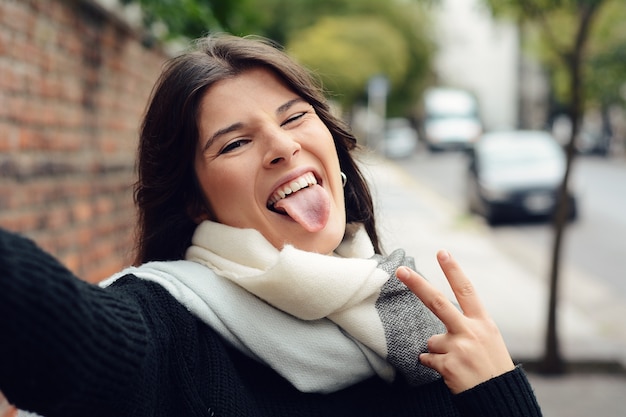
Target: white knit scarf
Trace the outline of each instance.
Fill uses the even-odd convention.
[[[207,323],[238,349],[273,368],[302,392],[333,392],[377,374],[387,380],[393,380],[396,369],[415,386],[437,379],[439,374],[419,364],[418,355],[426,350],[426,341],[431,335],[444,332],[446,328],[414,295],[395,278],[394,270],[401,265],[413,266],[412,258],[405,258],[403,250],[396,251],[386,258],[374,255],[373,246],[361,225],[348,225],[345,238],[332,256],[303,251],[288,245],[277,251],[257,230],[235,228],[205,220],[196,230],[186,256],[188,261],[156,262],[125,270],[106,281],[105,285],[128,273],[160,283],[195,315]]]

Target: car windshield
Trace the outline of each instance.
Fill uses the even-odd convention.
[[[480,153],[481,164],[483,168],[489,170],[518,169],[522,168],[529,169],[534,166],[549,164],[558,165],[563,163],[563,155],[561,150],[558,145],[546,139],[534,138],[520,138],[512,140],[499,140],[495,138],[481,144]]]

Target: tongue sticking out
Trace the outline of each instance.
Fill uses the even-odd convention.
[[[318,185],[313,185],[306,188],[302,189],[275,203],[275,208],[285,210],[289,216],[306,230],[310,232],[316,232],[324,228],[328,220],[330,212],[330,201],[326,190]]]

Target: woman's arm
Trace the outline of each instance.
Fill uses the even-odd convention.
[[[119,410],[120,402],[136,377],[146,355],[147,344],[147,332],[138,303],[119,292],[108,291],[80,280],[55,259],[26,238],[0,229],[0,364],[0,388],[12,404],[22,409],[32,410],[48,417],[59,415],[75,415],[92,407],[99,410],[98,416],[109,410],[112,416]]]
[[[492,416],[523,417],[541,417],[542,413],[530,384],[521,367],[517,367],[513,370],[493,378],[474,387],[453,396],[454,403],[464,417],[488,417]]]

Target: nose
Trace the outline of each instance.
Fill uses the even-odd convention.
[[[301,149],[301,144],[289,133],[281,129],[277,129],[266,136],[267,148],[264,159],[264,165],[269,168],[277,165],[281,163],[290,161]]]

